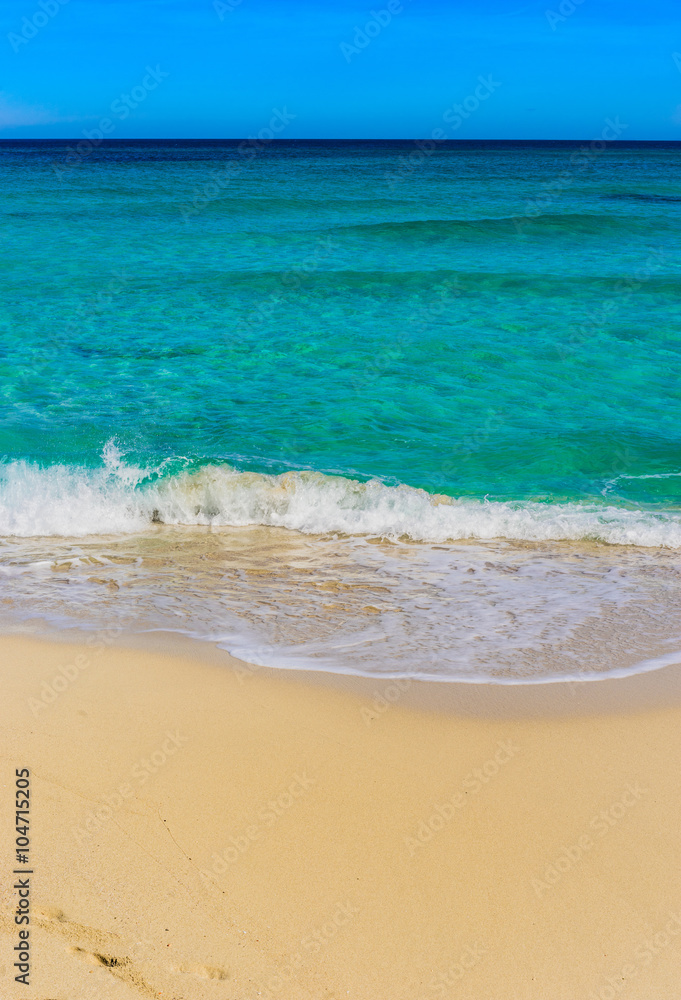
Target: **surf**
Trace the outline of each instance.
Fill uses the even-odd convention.
[[[115,443],[109,442],[103,452],[101,464],[94,468],[61,464],[45,466],[23,460],[0,464],[0,535],[5,537],[82,536],[105,534],[128,534],[146,530],[151,524],[237,527],[251,525],[285,528],[312,535],[335,532],[350,536],[370,536],[433,543],[463,540],[588,541],[612,544],[681,549],[681,510],[660,510],[610,502],[607,498],[582,501],[506,501],[442,495],[404,484],[392,485],[375,478],[367,481],[309,470],[270,474],[241,470],[229,464],[196,464],[176,457],[146,468],[127,463]]]

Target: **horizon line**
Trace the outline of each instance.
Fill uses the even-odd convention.
[[[257,142],[264,147],[302,143],[392,143],[421,144],[432,143],[434,148],[450,146],[461,146],[488,143],[510,144],[519,143],[562,144],[577,144],[603,141],[608,146],[621,146],[659,144],[672,146],[681,145],[681,139],[625,139],[599,140],[592,137],[570,138],[491,138],[449,139],[436,140],[419,136],[411,138],[366,138],[332,137],[320,138],[308,137],[259,140],[254,136],[214,137],[189,137],[168,136],[164,137],[134,137],[104,138],[91,143],[95,147],[145,142],[152,143],[163,143],[178,142],[182,143]],[[0,143],[14,144],[21,143],[35,143],[58,144],[83,141],[83,134],[66,137],[24,137],[18,138],[0,137]]]

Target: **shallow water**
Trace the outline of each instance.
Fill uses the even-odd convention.
[[[215,643],[254,665],[304,667],[370,675],[510,682],[628,672],[651,656],[681,649],[681,628],[678,621],[681,573],[677,557],[668,551],[578,544],[493,542],[429,545],[364,536],[307,535],[291,530],[258,526],[235,528],[158,527],[137,535],[109,538],[6,540],[0,547],[0,579],[7,596],[0,609],[0,621],[5,629],[99,631],[114,627],[124,632],[159,629],[182,632]]]

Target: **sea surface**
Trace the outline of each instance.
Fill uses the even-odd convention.
[[[4,630],[174,630],[218,643],[251,663],[442,679],[532,681],[646,669],[681,648],[681,143],[451,143],[424,150],[409,142],[273,142],[257,148],[235,142],[110,142],[103,145],[7,141],[0,144],[0,624]]]

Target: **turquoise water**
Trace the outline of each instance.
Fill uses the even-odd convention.
[[[681,155],[678,149],[608,149],[587,168],[570,167],[571,148],[438,152],[397,185],[386,180],[409,147],[393,150],[362,146],[265,150],[198,212],[182,217],[196,190],[238,154],[231,148],[120,146],[90,154],[60,182],[51,165],[63,148],[5,146],[1,149],[3,348],[2,450],[8,459],[96,467],[112,436],[129,461],[138,465],[223,463],[263,472],[309,469],[366,480],[374,477],[452,496],[555,500],[594,498],[665,505],[679,499],[681,387],[679,364],[681,321]],[[568,169],[573,184],[552,196],[544,189]]]
[[[570,144],[450,147],[420,158],[411,144],[278,144],[247,158],[232,144],[115,143],[67,163],[63,144],[1,144],[2,208],[1,301],[0,534],[6,539],[136,533],[155,525],[274,526],[313,535],[327,532],[441,543],[464,539],[583,540],[675,549],[681,547],[681,364],[681,149],[675,145],[612,146],[583,155]]]

